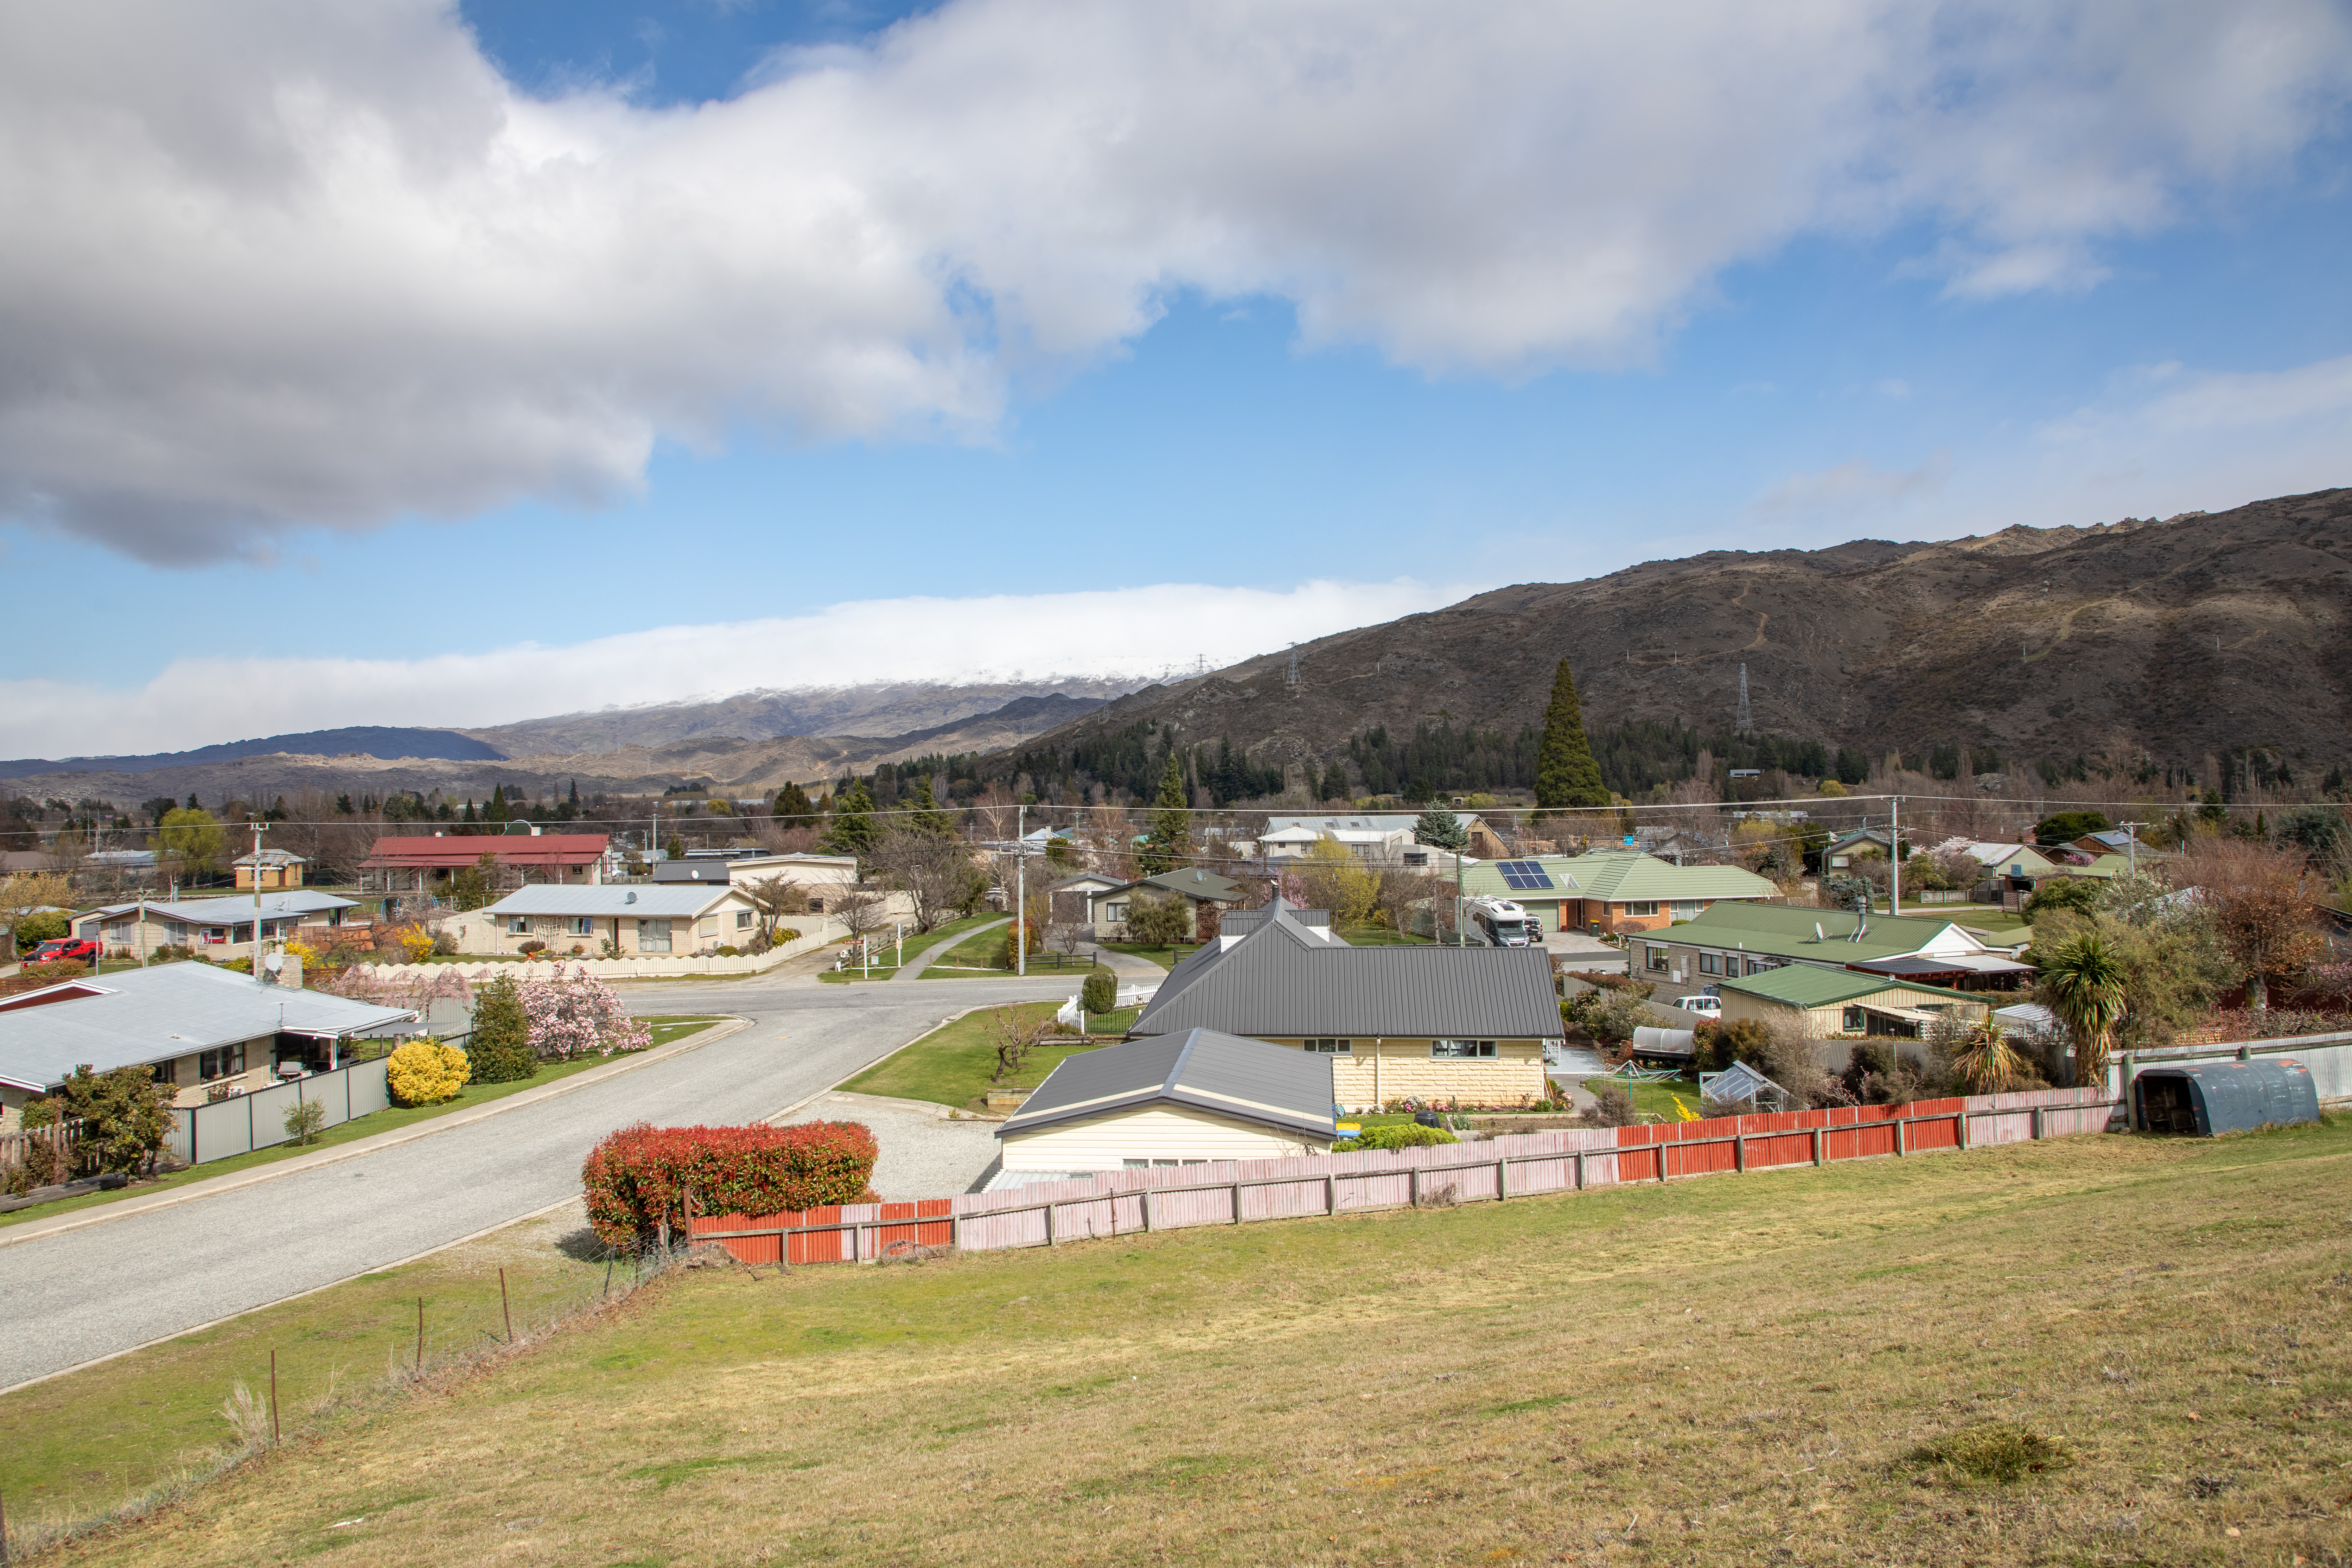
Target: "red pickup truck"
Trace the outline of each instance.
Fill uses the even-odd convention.
[[[64,960],[95,962],[100,955],[100,943],[91,938],[58,938],[42,942],[23,961],[27,963],[45,963]]]

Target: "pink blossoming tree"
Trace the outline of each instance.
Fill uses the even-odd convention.
[[[551,979],[529,981],[520,987],[520,999],[529,1021],[529,1044],[541,1060],[566,1060],[588,1055],[608,1056],[615,1052],[643,1049],[651,1045],[650,1029],[628,1015],[616,992],[576,965],[568,970],[559,964]]]

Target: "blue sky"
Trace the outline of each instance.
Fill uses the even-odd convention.
[[[166,288],[132,256],[114,278],[19,268],[17,310],[53,305],[19,385],[77,384],[74,401],[0,387],[0,555],[11,587],[19,699],[0,721],[0,755],[161,749],[278,730],[371,722],[486,723],[619,702],[882,676],[1121,671],[1233,658],[1512,581],[1576,579],[1653,557],[2159,515],[2352,481],[2352,342],[2344,30],[2330,7],[2254,6],[2258,39],[2300,46],[2193,126],[2165,118],[2214,47],[2192,18],[2129,40],[2127,70],[2086,46],[2074,80],[1954,58],[1861,7],[1846,32],[1793,45],[1788,94],[1748,108],[1780,139],[1759,166],[1804,187],[1771,205],[1712,171],[1752,137],[1658,151],[1654,174],[1559,175],[1649,112],[1639,89],[1517,170],[1496,178],[1467,100],[1391,73],[1365,116],[1276,101],[1292,88],[1155,75],[1167,43],[1055,26],[1049,5],[945,5],[892,34],[874,6],[472,5],[459,21],[426,6],[390,40],[278,26],[262,61],[225,63],[235,38],[44,38],[55,62],[134,47],[244,103],[254,70],[314,73],[323,100],[406,122],[400,157],[424,169],[495,113],[530,156],[577,147],[594,178],[532,216],[580,231],[468,250],[502,211],[454,176],[384,173],[310,148],[294,116],[178,171],[139,164],[118,210],[55,197],[61,226],[121,235],[184,181],[238,216],[239,188],[304,159],[284,243],[320,254],[275,282],[256,246],[188,267],[220,293]],[[1797,104],[1827,48],[1877,28],[1853,68],[1857,104],[1969,66],[1981,114],[1922,89],[1936,123],[1818,122]],[[797,227],[799,159],[918,238],[923,260],[827,271],[844,230]],[[1249,158],[1200,151],[1263,110],[1276,149],[1318,143],[1270,198]],[[1121,70],[1139,74],[1081,132],[1023,123]],[[1495,64],[1501,38],[1460,45],[1489,96],[1548,92],[1541,74]],[[1134,102],[1115,157],[1065,182],[1039,178]],[[1388,111],[1438,153],[1402,174]],[[568,258],[602,245],[626,256],[583,281]],[[318,237],[382,223],[366,250]],[[422,261],[376,268],[415,232]]]

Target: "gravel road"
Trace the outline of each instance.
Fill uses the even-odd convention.
[[[478,1122],[286,1177],[8,1247],[4,1256],[7,1332],[0,1335],[0,1390],[422,1254],[577,1194],[581,1159],[603,1134],[634,1121],[738,1122],[766,1119],[822,1090],[964,1007],[1066,994],[1063,978],[937,983],[918,987],[819,984],[807,966],[797,973],[750,981],[625,986],[630,1010],[643,1015],[737,1015],[752,1022],[730,1037]]]

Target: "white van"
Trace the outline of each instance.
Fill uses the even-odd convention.
[[[1674,1005],[1678,1008],[1711,1018],[1720,1019],[1721,1005],[1719,997],[1705,994],[1695,994],[1680,998]]]

